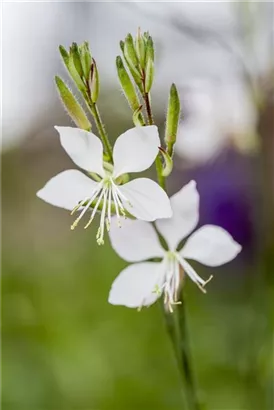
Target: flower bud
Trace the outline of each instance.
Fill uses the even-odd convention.
[[[177,90],[175,84],[172,84],[170,91],[168,105],[166,122],[165,137],[165,141],[167,149],[167,152],[171,158],[173,154],[173,147],[176,141],[177,132],[180,116],[180,102]]]
[[[71,47],[70,48],[70,54],[71,54],[73,59],[74,65],[81,79],[82,77],[83,79],[84,74],[82,66],[81,58],[80,55],[77,43],[72,43]]]
[[[145,92],[148,93],[150,92],[152,85],[154,77],[154,65],[153,60],[149,57],[146,64],[145,75]]]
[[[89,84],[90,96],[93,103],[94,103],[97,101],[99,94],[100,84],[99,79],[99,75],[96,63],[94,59],[92,57],[92,62],[90,71],[89,80]]]
[[[86,96],[86,88],[76,68],[75,69],[74,61],[73,57],[71,53],[69,54],[64,47],[60,45],[59,48],[60,53],[64,63],[71,77],[80,91],[81,91],[84,96]]]
[[[117,56],[116,60],[116,64],[118,76],[124,93],[132,110],[134,111],[138,109],[139,109],[140,104],[139,99],[134,86],[125,68],[121,57]]]
[[[129,65],[130,69],[134,72],[136,76],[141,77],[140,73],[138,57],[137,56],[133,41],[132,35],[128,34],[125,40],[124,47],[124,55],[128,65]]]
[[[144,36],[141,33],[140,27],[138,30],[137,37],[135,43],[136,51],[139,62],[142,69],[145,69],[145,62],[146,48],[146,44]]]
[[[89,131],[91,130],[91,125],[85,113],[82,108],[73,95],[69,89],[60,77],[56,76],[55,80],[59,95],[68,113],[76,125],[80,128]]]
[[[83,72],[85,79],[88,80],[91,67],[92,60],[88,42],[84,42],[83,44],[79,46],[79,50],[81,61]]]
[[[149,58],[154,62],[154,46],[153,41],[151,36],[149,36],[147,37],[146,48],[146,63]]]

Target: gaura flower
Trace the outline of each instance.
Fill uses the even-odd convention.
[[[95,173],[96,181],[77,170],[69,170],[62,172],[49,180],[43,188],[37,192],[37,196],[50,204],[70,210],[73,212],[80,211],[79,215],[71,226],[73,230],[87,211],[91,210],[90,218],[85,227],[86,228],[90,225],[97,211],[101,210],[100,224],[97,233],[97,241],[100,245],[104,243],[105,224],[108,231],[111,225],[112,213],[116,214],[119,227],[120,219],[128,212],[136,218],[147,221],[152,221],[156,219],[170,217],[172,213],[169,198],[163,189],[155,182],[147,178],[139,178],[119,186],[119,177],[129,172],[139,172],[148,169],[154,161],[157,154],[160,143],[157,126],[134,127],[122,134],[115,142],[113,154],[114,165],[105,169],[103,159],[103,147],[100,139],[92,133],[77,128],[65,127],[55,127],[60,135],[61,145],[77,166],[86,171],[92,177]]]
[[[221,227],[210,225],[206,225],[200,228],[187,239],[181,250],[179,246],[180,242],[190,234],[197,225],[199,218],[199,195],[196,189],[196,183],[192,180],[170,199],[173,212],[172,218],[168,219],[156,220],[156,228],[166,241],[168,249],[164,249],[161,245],[157,234],[152,224],[146,222],[129,220],[122,230],[113,229],[110,234],[110,239],[113,247],[120,257],[129,262],[137,262],[125,268],[114,281],[109,296],[109,303],[116,305],[124,305],[128,307],[137,307],[148,306],[154,303],[163,292],[166,306],[172,311],[172,306],[178,303],[178,295],[184,274],[188,275],[191,279],[202,291],[206,293],[205,286],[212,276],[206,281],[199,276],[186,259],[192,259],[211,267],[222,265],[234,259],[241,250],[241,246],[233,240],[230,234]],[[153,258],[161,258],[160,262],[148,261]]]

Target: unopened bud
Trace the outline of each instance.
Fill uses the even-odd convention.
[[[154,63],[152,59],[150,58],[149,57],[146,64],[145,75],[145,92],[148,93],[150,92],[153,82],[154,76]]]
[[[70,48],[70,54],[71,54],[73,59],[74,65],[81,79],[82,77],[83,79],[84,74],[82,66],[81,58],[80,55],[77,43],[72,43],[71,47]]]
[[[130,68],[135,74],[137,76],[141,77],[139,66],[139,63],[136,51],[134,45],[133,39],[131,34],[128,34],[125,40],[124,47],[124,55],[127,62]]]
[[[154,63],[154,44],[151,36],[148,36],[146,44],[146,61],[150,58]]]
[[[89,78],[89,82],[90,96],[93,103],[94,103],[97,101],[99,94],[100,84],[99,79],[99,75],[96,63],[94,59],[92,57],[92,61]]]
[[[141,33],[140,27],[138,30],[136,41],[135,43],[137,56],[138,57],[141,68],[144,69],[145,67],[145,62],[146,48],[146,44],[144,36]]]
[[[170,91],[168,105],[166,122],[165,137],[165,141],[167,149],[167,152],[171,158],[173,154],[173,147],[176,141],[178,127],[180,116],[180,102],[177,90],[175,84],[172,84]]]
[[[59,46],[59,50],[64,63],[71,77],[80,91],[81,91],[84,96],[86,95],[86,88],[76,68],[75,67],[73,56],[70,52],[70,55],[63,46]]]
[[[133,111],[135,111],[139,108],[140,104],[139,99],[134,86],[125,68],[121,57],[117,56],[116,60],[116,64],[118,76],[124,93],[130,106]]]
[[[78,47],[81,60],[82,67],[84,76],[86,80],[88,80],[91,67],[92,60],[88,42],[84,42],[83,44]]]
[[[56,85],[61,99],[68,113],[76,125],[80,128],[89,131],[91,130],[91,125],[84,111],[71,92],[67,86],[60,77],[56,76],[55,79]]]

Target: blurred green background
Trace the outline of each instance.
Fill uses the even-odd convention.
[[[26,83],[30,88],[26,95],[28,101],[35,97],[34,86],[37,77],[17,76],[18,89],[8,77],[10,59],[5,60],[3,75],[8,85],[4,91],[4,142],[7,147],[2,154],[2,405],[4,410],[155,410],[186,410],[180,376],[160,308],[157,304],[140,312],[108,304],[107,299],[112,281],[126,264],[112,250],[108,242],[100,248],[95,241],[95,224],[85,231],[80,225],[74,232],[70,231],[71,217],[66,211],[52,207],[38,199],[35,194],[49,178],[73,165],[61,148],[53,126],[71,124],[64,114],[55,94],[52,78],[57,69],[66,78],[63,68],[54,65],[58,58],[57,48],[60,41],[72,42],[81,33],[100,50],[104,33],[107,44],[114,32],[100,27],[100,20],[114,29],[116,42],[139,25],[143,14],[133,16],[134,8],[113,4],[61,4],[52,6],[22,5],[4,8],[4,56],[8,56],[8,31],[17,13],[21,16],[21,24],[27,26],[29,21],[39,23],[38,15],[60,17],[60,34],[55,32],[44,44],[51,42],[49,65],[43,54],[36,55],[35,40],[29,54],[38,61],[28,59],[28,67],[42,62],[38,87],[50,88],[50,100],[43,88],[41,100],[25,113],[26,105],[15,106],[21,97],[20,86]],[[274,295],[273,165],[273,103],[272,84],[267,83],[265,103],[258,111],[258,127],[259,149],[250,156],[236,151],[235,146],[226,147],[214,161],[185,168],[183,159],[176,157],[174,174],[169,180],[169,193],[173,193],[191,178],[197,179],[201,197],[202,222],[222,224],[243,246],[245,250],[238,259],[221,268],[211,269],[197,266],[201,275],[215,275],[205,296],[188,280],[185,287],[193,364],[201,398],[207,410],[273,410],[273,312],[272,303]],[[99,105],[112,138],[130,126],[130,113],[119,91],[119,85],[102,73],[105,81]],[[167,23],[155,21],[148,5],[144,11],[145,25],[154,24],[160,57],[165,51],[160,34]],[[47,26],[30,28],[30,37],[37,29],[37,35],[49,36],[59,23],[49,21]],[[165,107],[156,95],[156,120],[163,125]],[[89,32],[82,33],[82,22],[87,24],[93,14],[101,17]],[[8,86],[14,95],[15,105],[11,115],[5,104],[8,99]],[[75,25],[66,32],[61,23],[70,17]],[[132,16],[119,33],[115,29],[126,16]],[[102,51],[98,56],[99,66],[107,72]],[[160,63],[157,84],[161,84],[164,69]],[[187,55],[182,49],[182,63],[192,52],[190,43]],[[27,36],[21,26],[18,35]],[[166,99],[167,87],[160,90]],[[218,6],[211,15],[218,17]],[[19,51],[25,46],[18,41]],[[110,57],[115,58],[118,46]],[[22,129],[15,128],[22,120]],[[177,79],[170,76],[169,83]],[[174,54],[174,64],[179,62]],[[26,67],[22,58],[22,70]]]

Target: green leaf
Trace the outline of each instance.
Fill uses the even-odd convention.
[[[164,167],[161,172],[162,176],[165,177],[169,176],[172,171],[173,167],[173,161],[169,154],[163,149],[164,148],[159,147],[159,151],[162,155],[164,160]]]
[[[133,116],[133,122],[135,126],[144,126],[145,124],[144,118],[143,117],[141,113],[142,109],[142,105],[141,105],[134,111]]]

